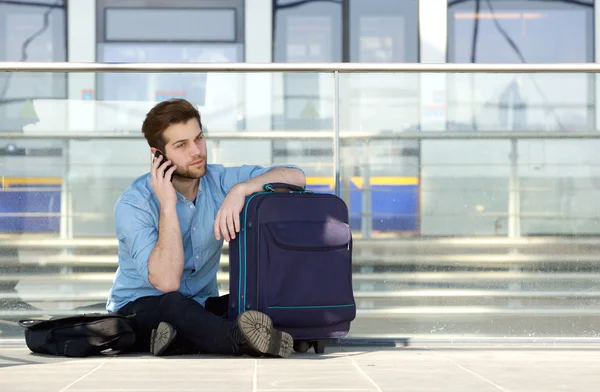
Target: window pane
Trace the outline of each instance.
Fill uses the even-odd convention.
[[[108,8],[106,12],[106,40],[177,41],[235,41],[236,36],[235,10],[231,9],[136,9]]]
[[[274,41],[275,41],[274,62],[339,62],[342,58],[341,14],[342,10],[341,4],[318,2],[309,2],[298,5],[289,6],[283,1],[277,1],[275,10]]]
[[[588,6],[559,2],[535,1],[493,1],[491,9],[486,1],[482,1],[478,18],[475,17],[475,2],[471,1],[450,6],[449,19],[449,62],[471,62],[472,43],[475,21],[479,21],[475,60],[479,63],[517,63],[522,62],[519,51],[527,63],[586,62],[593,62],[593,2]],[[515,44],[516,49],[512,46],[510,40]]]
[[[520,226],[522,235],[596,235],[600,234],[599,206],[597,202],[600,196],[600,186],[598,173],[600,140],[520,140],[518,144],[518,165],[520,193]]]
[[[41,62],[66,61],[65,22],[65,8],[56,7],[16,5],[8,4],[0,4],[0,61],[37,61]],[[57,73],[52,74],[36,73],[34,77],[30,74],[19,74],[1,73],[0,78],[0,131],[10,131],[21,130],[25,125],[37,122],[37,116],[30,113],[31,104],[27,99],[52,98],[64,98],[66,94],[66,75]],[[47,26],[44,22],[46,14],[48,19]]]
[[[573,63],[594,61],[593,50],[593,6],[562,2],[530,1],[493,1],[490,9],[488,2],[483,1],[477,18],[474,12],[475,2],[471,1],[450,6],[448,30],[449,36],[448,56],[450,62],[470,62],[473,54],[476,63]],[[550,74],[502,75],[477,74],[473,75],[453,75],[449,77],[448,106],[450,128],[489,130],[588,130],[594,127],[594,114],[593,81],[589,75]],[[479,21],[475,52],[472,45],[475,21]],[[474,89],[473,85],[485,85],[487,89]]]
[[[418,62],[418,2],[414,0],[395,1],[385,0],[372,0],[367,2],[363,0],[350,0],[350,31],[351,49],[350,58],[352,62]]]

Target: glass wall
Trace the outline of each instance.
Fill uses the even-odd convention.
[[[595,236],[555,236],[548,226],[593,234],[600,223],[598,177],[595,173],[600,136],[565,140],[555,130],[533,140],[491,139],[492,130],[468,141],[441,134],[436,140],[424,140],[420,159],[411,162],[407,142],[403,128],[389,131],[366,128],[374,137],[353,136],[353,124],[343,124],[341,168],[352,168],[349,173],[343,170],[353,235],[353,284],[358,310],[349,337],[434,339],[596,336],[595,317],[597,310],[600,249]],[[27,316],[53,316],[102,309],[117,266],[117,242],[114,236],[113,209],[117,198],[136,177],[147,172],[150,162],[149,149],[139,131],[126,132],[110,125],[123,122],[140,125],[146,111],[158,102],[156,98],[143,101],[137,111],[113,99],[96,98],[96,100],[32,100],[40,121],[19,136],[32,142],[58,135],[52,140],[65,145],[63,166],[49,159],[18,155],[22,152],[16,148],[10,161],[24,167],[42,167],[46,171],[2,178],[2,232],[0,236],[2,283],[13,282],[13,287],[0,289],[0,328],[3,338],[23,335],[13,322]],[[331,131],[294,130],[289,127],[289,139],[301,146],[324,133],[330,138],[320,141],[322,151],[304,151],[326,175],[316,176],[308,170],[308,188],[317,192],[333,192],[333,138]],[[207,133],[209,163],[228,163],[223,152],[237,154],[244,163],[270,165],[276,158],[223,144],[225,138],[239,137],[238,146],[271,139],[250,129],[234,134],[216,129]],[[400,74],[344,73],[340,75],[340,110],[347,113],[353,104],[346,89],[358,79],[366,86],[378,87],[377,78],[386,77],[392,84],[420,76]],[[380,121],[391,121],[398,118],[397,96],[380,98]],[[224,247],[218,279],[221,295],[228,292],[228,247]],[[538,237],[511,237],[512,230],[529,226],[546,233]],[[335,85],[332,73],[316,74],[329,95]],[[206,77],[249,79],[249,73],[210,73]],[[12,76],[32,80],[37,74],[17,73]],[[272,74],[274,83],[283,83],[284,73]],[[291,157],[281,162],[306,165]],[[206,115],[205,122],[210,130],[213,117]],[[281,108],[273,108],[272,116],[281,116]],[[97,118],[102,116],[105,126],[98,126]],[[476,89],[487,90],[487,85],[477,84]],[[63,104],[71,109],[67,112],[59,111]],[[273,98],[261,95],[267,105]],[[504,78],[504,73],[484,76]],[[426,229],[439,235],[423,234]],[[557,207],[566,214],[556,215]],[[462,194],[455,193],[460,183]]]
[[[434,191],[429,193],[431,206],[436,212],[436,218],[428,218],[427,212],[423,211],[423,234],[442,235],[506,235],[591,234],[599,231],[578,212],[567,208],[561,200],[592,197],[595,193],[589,173],[578,164],[565,168],[563,155],[576,149],[582,160],[590,161],[594,155],[594,147],[589,143],[579,141],[557,142],[535,140],[520,143],[518,147],[502,141],[456,143],[451,151],[446,143],[427,141],[422,144],[423,164],[441,165],[422,173],[429,178],[423,185]],[[594,62],[594,1],[514,1],[510,0],[470,1],[449,0],[447,61],[457,63],[577,63]],[[597,131],[596,80],[592,74],[546,74],[456,74],[446,76],[445,103],[446,129],[457,131],[511,131],[556,132]],[[497,191],[506,188],[514,191],[518,188],[520,199],[509,204],[510,195]],[[463,199],[470,201],[463,207],[455,209],[447,205],[448,200]],[[509,216],[520,213],[520,224],[510,229]],[[449,229],[456,218],[467,223],[458,230]],[[473,217],[474,206],[485,209],[487,216]],[[553,194],[544,198],[544,206],[541,211],[540,196],[544,194]],[[467,156],[470,164],[459,169],[456,165],[465,162]],[[448,167],[456,167],[453,174]],[[487,169],[490,164],[498,169]],[[438,190],[445,189],[443,197]]]
[[[134,179],[149,170],[150,152],[139,130],[146,112],[158,102],[179,95],[199,106],[207,132],[209,162],[226,164],[298,164],[305,170],[311,191],[333,193],[337,185],[349,208],[350,225],[354,237],[353,282],[358,309],[349,337],[449,339],[484,338],[597,337],[600,212],[600,178],[596,173],[600,137],[566,138],[573,132],[597,132],[596,75],[567,73],[352,73],[339,75],[339,124],[346,137],[340,141],[341,184],[334,184],[334,151],[335,85],[333,73],[273,73],[263,75],[222,72],[196,73],[81,73],[68,75],[74,87],[95,79],[97,87],[88,95],[67,98],[64,73],[0,73],[0,195],[0,339],[23,336],[15,321],[30,316],[52,316],[102,310],[118,264],[113,215],[115,200]],[[448,1],[447,62],[511,63],[594,62],[593,1],[467,1]],[[116,0],[96,0],[98,62],[239,62],[245,59],[244,1],[135,1],[135,8]],[[273,62],[419,62],[418,0],[276,1],[273,10]],[[0,60],[66,61],[65,9],[58,0],[0,4]],[[228,246],[224,247],[218,278],[221,294],[228,293]],[[494,132],[526,131],[536,135],[531,139],[494,138]],[[428,138],[433,131],[476,132],[477,137],[452,139],[449,134]],[[286,141],[264,136],[267,130],[287,131]],[[256,94],[251,93],[263,80],[268,87]],[[442,118],[439,129],[424,123]],[[374,133],[375,137],[360,137],[360,132]]]
[[[60,200],[51,193],[34,187],[27,193],[9,193],[7,187],[17,188],[27,186],[30,179],[37,178],[44,183],[43,178],[61,176],[64,160],[61,141],[3,138],[8,133],[23,133],[35,126],[41,115],[33,102],[52,102],[57,99],[64,100],[67,95],[66,75],[62,73],[40,73],[34,74],[0,73],[0,236],[18,237],[23,231],[23,219],[29,219],[31,232],[44,231],[52,233],[60,228],[43,214],[60,209]],[[66,49],[66,9],[64,1],[56,0],[0,2],[0,61],[28,62],[65,61],[67,56]],[[0,314],[7,309],[27,308],[27,303],[21,300],[18,291],[20,265],[18,259],[18,250],[13,247],[0,247]],[[41,187],[51,187],[60,189],[60,185],[45,182]],[[0,339],[6,329],[0,316]],[[64,111],[57,107],[57,115],[64,115]],[[19,334],[18,327],[11,330]],[[23,213],[31,216],[24,218]]]

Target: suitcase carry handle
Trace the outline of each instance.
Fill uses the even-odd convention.
[[[274,192],[276,188],[284,188],[288,189],[292,191],[304,193],[311,193],[311,192],[302,187],[300,187],[296,185],[285,183],[268,183],[263,185],[263,190],[267,192]]]

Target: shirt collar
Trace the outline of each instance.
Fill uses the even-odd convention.
[[[202,181],[204,177],[201,177],[198,185],[198,189],[195,199],[196,201],[198,197],[202,192]],[[188,201],[182,194],[177,191],[176,192],[178,200],[182,202],[186,202]],[[192,203],[195,200],[191,200]]]

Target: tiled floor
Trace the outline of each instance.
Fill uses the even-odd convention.
[[[327,347],[325,355],[296,354],[286,359],[260,359],[217,356],[163,357],[130,355],[75,359],[32,355],[25,346],[11,345],[0,345],[0,391],[112,392],[165,391],[307,391],[315,392],[354,391],[528,391],[597,391],[600,384],[600,345],[562,345],[467,345],[388,347]]]

